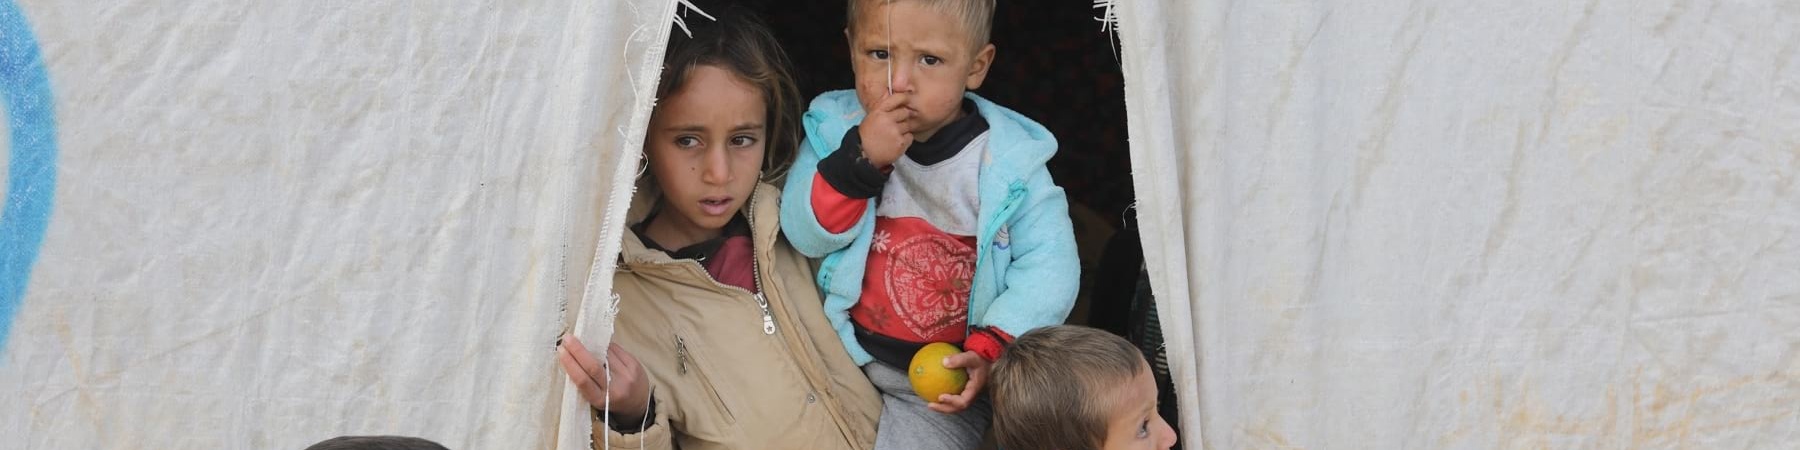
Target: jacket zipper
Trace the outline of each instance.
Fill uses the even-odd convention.
[[[725,291],[742,293],[750,295],[757,305],[762,319],[763,331],[765,335],[773,335],[775,331],[775,324],[770,304],[762,291],[764,290],[759,273],[756,277],[757,293],[737,286],[728,285],[712,280],[713,285]],[[676,265],[692,265],[704,277],[707,273],[705,268],[699,262],[690,260],[670,262]],[[753,270],[760,271],[759,263],[755,263],[756,256],[752,255]]]
[[[753,238],[752,265],[757,292],[751,294],[760,309],[764,335],[774,335],[776,327],[771,305],[766,296],[767,289],[764,283],[759,254],[754,248],[755,243]],[[783,341],[789,355],[789,362],[801,370],[806,375],[809,394],[822,403],[841,429],[846,428],[847,424],[835,405],[824,398],[820,385],[829,386],[828,380],[814,380],[811,372],[800,366],[800,356],[795,353],[794,342]],[[687,374],[687,364],[691,357],[683,339],[677,335],[678,374]],[[755,228],[755,206],[760,196],[753,194],[746,206],[752,212],[744,215],[754,231]],[[740,287],[724,285],[715,281],[714,284],[726,289],[749,293]],[[697,261],[687,261],[687,263],[700,266]],[[700,273],[705,274],[705,269],[701,265]]]
[[[753,237],[752,242],[753,247],[751,256],[754,282],[758,290],[752,295],[761,310],[762,318],[762,328],[765,335],[773,335],[776,329],[770,305],[765,295],[767,291],[762,280],[762,272],[760,268],[760,259],[754,250],[754,246],[759,244],[755,242]],[[752,230],[756,230],[754,215],[755,207],[759,197],[753,193],[747,205],[752,214],[745,214],[746,221],[750,224]]]
[[[835,403],[824,398],[824,393],[829,391],[830,375],[825,373],[825,379],[814,379],[814,374],[801,363],[803,357],[798,353],[807,347],[801,344],[800,349],[796,349],[794,340],[805,338],[798,335],[790,335],[783,342],[788,354],[788,361],[803,374],[807,387],[808,403],[819,402],[838,427],[841,432],[845,432],[846,441],[855,441],[845,430],[849,429],[848,422]],[[753,252],[752,262],[757,292],[753,296],[761,309],[763,316],[763,330],[766,335],[773,335],[776,329],[771,307],[766,295],[767,291],[763,281],[763,273],[760,267],[761,252]],[[755,228],[755,205],[760,196],[753,194],[747,205],[752,213],[744,215],[754,231]],[[822,286],[819,294],[825,294]]]
[[[679,375],[686,375],[687,371],[687,364],[689,357],[684,339],[679,334],[676,338],[676,349]]]
[[[980,265],[989,255],[989,248],[993,246],[993,241],[997,236],[1000,228],[1004,228],[1006,223],[1016,211],[1017,207],[1023,196],[1023,188],[1016,182],[1009,188],[1008,195],[1002,204],[991,225],[995,227],[990,230],[983,230],[983,234],[987,236],[987,242],[977,249],[977,254],[975,273],[980,274]],[[974,312],[975,308],[971,297],[965,320],[965,339],[972,334],[975,324]],[[973,285],[970,290],[973,292]]]
[[[722,396],[718,393],[717,388],[703,368],[697,366],[693,371],[698,378],[698,382],[714,404],[716,408],[723,413],[727,422],[732,424],[736,423],[735,415],[725,403]],[[678,368],[678,375],[687,376],[689,371],[688,364],[696,359],[686,346],[682,335],[679,331],[675,334]]]
[[[753,236],[751,259],[756,292],[752,292],[736,286],[725,285],[714,280],[714,284],[726,289],[749,293],[758,306],[761,316],[762,330],[765,335],[773,335],[776,331],[776,327],[770,304],[765,295],[767,291],[762,280],[762,271],[760,267],[760,260],[755,249],[757,244]],[[746,208],[754,211],[755,204],[759,196],[753,194]],[[753,230],[755,229],[754,213],[744,215]],[[703,265],[696,261],[685,261],[698,267],[702,275],[706,273]]]

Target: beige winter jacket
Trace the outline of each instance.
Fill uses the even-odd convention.
[[[697,261],[672,259],[663,252],[649,249],[629,229],[624,235],[620,266],[613,281],[621,302],[613,339],[642,362],[652,381],[655,412],[644,432],[629,434],[616,433],[594,417],[594,448],[603,449],[608,436],[613,449],[814,449],[872,449],[881,406],[878,394],[848,355],[824,315],[810,263],[779,235],[778,188],[762,183],[745,208],[750,224],[762,296],[715,282]],[[634,203],[628,222],[637,223],[648,213],[648,198]],[[773,322],[772,332],[765,332],[765,317]]]

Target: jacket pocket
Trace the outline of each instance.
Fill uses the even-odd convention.
[[[709,374],[711,373],[705,362],[705,350],[701,348],[700,342],[686,338],[695,334],[678,329],[674,336],[676,345],[677,359],[677,375],[682,378],[691,380],[691,384],[698,387],[699,394],[707,398],[725,424],[736,424],[735,415],[724,400]]]

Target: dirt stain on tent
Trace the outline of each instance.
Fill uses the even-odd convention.
[[[1793,387],[1799,381],[1794,374],[1782,372],[1731,378],[1719,383],[1694,383],[1646,380],[1641,367],[1621,383],[1610,384],[1602,392],[1598,404],[1557,394],[1555,403],[1547,402],[1537,389],[1535,379],[1515,380],[1497,377],[1459,395],[1458,425],[1437,440],[1439,447],[1491,434],[1506,448],[1562,448],[1577,444],[1582,447],[1615,448],[1681,447],[1726,439],[1736,432],[1794,420],[1800,412],[1791,406],[1800,402]],[[1475,411],[1484,403],[1490,408],[1486,414]]]

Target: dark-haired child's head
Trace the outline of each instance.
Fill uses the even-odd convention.
[[[421,438],[397,436],[341,436],[323,441],[306,448],[306,450],[448,450],[443,445]]]
[[[767,178],[778,177],[791,162],[801,139],[800,111],[803,105],[793,74],[792,63],[765,22],[752,11],[735,6],[707,10],[716,20],[708,20],[691,14],[686,22],[692,33],[691,37],[679,30],[673,30],[665,52],[661,77],[656,93],[657,99],[666,99],[687,85],[695,69],[705,66],[715,67],[729,73],[756,90],[763,101],[763,110],[767,116],[765,146],[768,154],[761,167]]]
[[[661,203],[651,227],[658,243],[673,248],[717,236],[747,203],[758,182],[779,179],[790,163],[800,141],[800,100],[788,59],[766,25],[752,12],[739,6],[706,9],[717,21],[691,14],[686,21],[691,37],[680,30],[672,30],[656,93],[657,103],[649,123],[644,145],[653,192]]]
[[[1118,336],[1097,329],[1065,325],[1035,329],[1018,337],[994,366],[992,378],[992,398],[994,405],[994,431],[1002,448],[1062,450],[1106,449],[1165,449],[1173,447],[1176,435],[1156,411],[1157,389],[1148,365],[1137,348]]]

